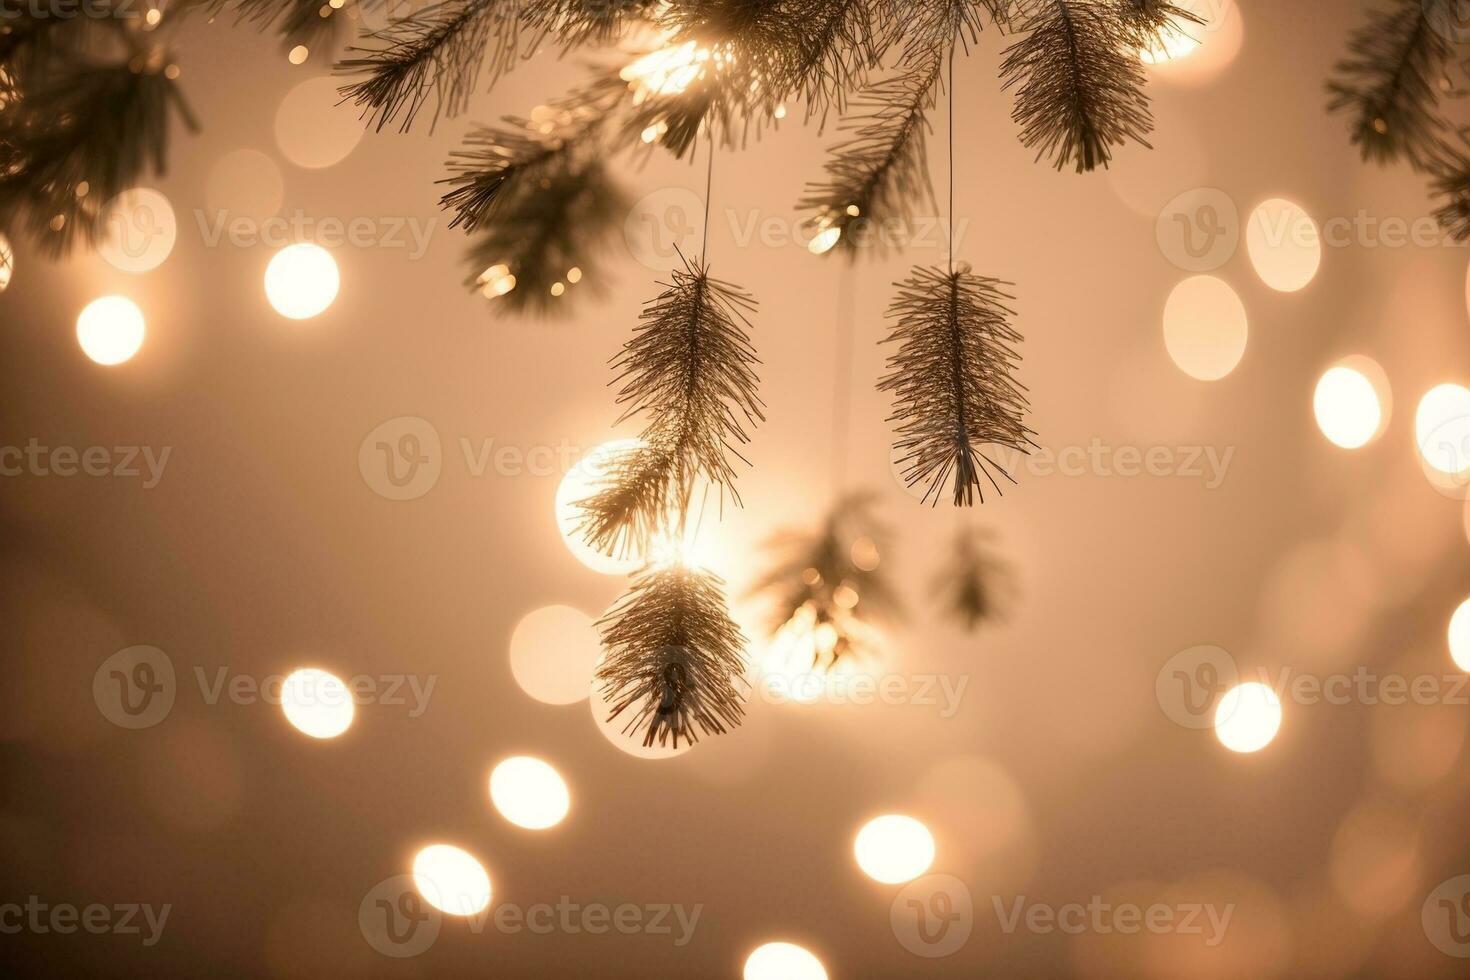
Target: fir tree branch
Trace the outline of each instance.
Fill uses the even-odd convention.
[[[558,42],[566,49],[584,45],[601,45],[616,41],[628,26],[641,22],[651,22],[662,0],[552,0],[552,9],[544,18]]]
[[[1014,312],[1005,305],[1010,299],[999,280],[975,276],[963,265],[953,272],[919,267],[902,283],[887,315],[897,321],[885,342],[900,345],[887,361],[892,372],[879,381],[879,390],[893,392],[896,404],[889,420],[898,422],[896,447],[907,485],[926,484],[923,501],[937,504],[942,486],[953,476],[953,501],[956,506],[973,506],[977,493],[983,504],[982,475],[999,492],[995,474],[1011,479],[1005,468],[980,447],[991,445],[1028,453],[1032,432],[1022,421],[1028,405],[1022,388],[1011,375],[1020,361],[1016,348],[1022,338],[1008,323]]]
[[[1432,176],[1431,191],[1442,202],[1434,213],[1438,223],[1455,241],[1464,241],[1470,237],[1470,156],[1462,141],[1459,147],[1451,148],[1448,144],[1426,165]]]
[[[987,531],[975,528],[964,528],[956,535],[949,560],[932,580],[931,591],[947,614],[971,632],[986,622],[1004,622],[1007,607],[1014,591],[1014,578],[1010,566],[994,554],[987,545],[992,535]]]
[[[743,718],[744,636],[728,614],[719,579],[708,573],[678,565],[644,572],[634,582],[629,593],[598,623],[606,653],[595,674],[611,707],[609,721],[627,713],[625,733],[643,732],[642,745],[678,748],[681,741],[692,744],[702,735],[716,735],[738,726]]]
[[[1395,0],[1391,9],[1370,12],[1368,22],[1351,35],[1348,57],[1338,62],[1327,87],[1332,97],[1328,109],[1349,114],[1353,144],[1360,146],[1364,160],[1384,164],[1403,157],[1417,170],[1430,170],[1435,161],[1445,157],[1449,125],[1439,112],[1439,96],[1451,88],[1445,71],[1451,56],[1451,47],[1432,19],[1445,14],[1439,4],[1456,0]]]
[[[1109,165],[1113,147],[1133,140],[1145,146],[1152,119],[1143,90],[1145,76],[1130,31],[1112,0],[1033,0],[1019,26],[1028,35],[1007,49],[1001,70],[1004,88],[1018,90],[1013,118],[1021,127],[1022,144],[1037,149],[1037,160],[1050,155],[1058,170],[1074,163],[1078,173]]]

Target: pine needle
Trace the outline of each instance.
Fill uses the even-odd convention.
[[[933,579],[931,590],[947,614],[970,632],[987,623],[1004,621],[1007,607],[1014,591],[1014,579],[1010,566],[993,553],[988,544],[993,535],[987,530],[965,527],[954,538],[950,560]]]

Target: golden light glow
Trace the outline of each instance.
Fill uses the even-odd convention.
[[[907,882],[925,873],[935,858],[935,844],[931,833],[923,823],[909,816],[891,814],[874,818],[862,827],[854,840],[854,853],[858,864],[865,874],[879,882],[893,884]]]
[[[510,638],[509,657],[512,674],[524,692],[542,703],[553,704],[571,704],[586,698],[600,649],[600,641],[591,617],[577,609],[562,605],[550,605],[533,610],[518,622]]]
[[[1268,685],[1257,682],[1247,682],[1234,687],[1223,696],[1216,710],[1215,721],[1215,734],[1225,748],[1238,753],[1251,753],[1261,750],[1274,739],[1282,723],[1282,707],[1278,696]]]
[[[326,249],[312,243],[298,243],[279,250],[272,258],[265,273],[264,286],[270,304],[280,314],[291,319],[309,319],[325,311],[336,298],[340,285],[339,272],[335,261]]]
[[[291,89],[282,101],[276,113],[274,130],[277,144],[283,155],[296,166],[312,169],[319,169],[333,166],[345,159],[362,140],[365,129],[353,113],[339,111],[338,78],[331,75],[323,75],[305,80]]]
[[[1248,331],[1246,312],[1237,294],[1226,282],[1214,276],[1198,275],[1186,279],[1177,285],[1168,297],[1163,316],[1163,327],[1166,349],[1177,366],[1189,376],[1206,381],[1218,380],[1230,374],[1242,358],[1247,343]]]
[[[1317,423],[1324,436],[1335,445],[1347,449],[1357,449],[1369,443],[1383,430],[1384,413],[1375,384],[1364,372],[1344,364],[1332,367],[1321,376],[1314,392],[1313,408]]]
[[[874,667],[863,654],[881,648],[882,637],[875,628],[840,609],[835,612],[839,623],[819,622],[816,607],[806,602],[777,630],[761,657],[757,681],[768,698],[779,703],[789,701],[804,705],[826,700],[841,704],[855,677]],[[845,634],[851,642],[841,658],[834,656],[839,640]]]
[[[480,862],[463,849],[447,844],[434,844],[421,849],[414,858],[412,874],[415,886],[425,900],[434,907],[447,914],[459,916],[469,916],[484,910],[490,902],[493,893],[489,876]]]
[[[1440,384],[1426,393],[1421,399],[1416,412],[1415,423],[1416,442],[1425,464],[1439,473],[1451,476],[1460,476],[1470,472],[1470,390],[1458,384]]]
[[[1153,65],[1182,60],[1195,52],[1200,46],[1200,41],[1189,32],[1190,25],[1177,22],[1163,28],[1148,47],[1139,49],[1138,56],[1144,64]]]
[[[9,241],[4,235],[0,233],[0,292],[4,292],[10,283],[12,278],[14,267],[14,253]]]
[[[286,718],[296,729],[313,738],[326,739],[337,737],[349,728],[354,718],[355,708],[351,693],[343,681],[329,672],[314,668],[301,668],[289,674],[282,685],[281,704]]]
[[[292,48],[288,54],[288,60],[291,65],[301,65],[309,58],[309,49],[304,45],[297,45]]]
[[[559,484],[555,498],[555,511],[562,538],[567,548],[583,565],[598,573],[612,575],[625,575],[643,565],[642,555],[634,553],[616,557],[603,554],[586,543],[579,529],[582,516],[578,503],[597,491],[620,455],[638,447],[640,443],[635,438],[606,442],[591,450],[568,471]]]
[[[148,272],[162,264],[171,253],[177,238],[177,224],[173,209],[164,195],[150,188],[133,188],[115,196],[106,206],[102,218],[105,237],[97,244],[97,250],[103,259],[119,270],[132,273]]]
[[[504,759],[493,770],[490,779],[490,795],[495,806],[506,819],[520,827],[536,830],[547,829],[560,823],[569,812],[570,798],[566,783],[556,769],[542,760],[527,756],[518,756]]]
[[[828,975],[820,960],[813,954],[801,946],[785,942],[770,942],[760,946],[749,955],[744,965],[743,980],[828,980]]]
[[[111,366],[122,363],[133,357],[141,347],[145,334],[145,322],[141,310],[128,298],[116,294],[99,298],[86,306],[78,316],[76,331],[79,344],[87,357],[99,364]]]
[[[1253,210],[1246,229],[1246,244],[1251,263],[1264,283],[1276,291],[1293,292],[1302,289],[1314,278],[1321,264],[1322,252],[1320,237],[1316,224],[1303,208],[1291,201],[1281,198],[1273,198],[1263,202]]]
[[[662,48],[640,58],[620,70],[620,77],[635,88],[635,104],[653,96],[678,94],[684,92],[702,73],[711,59],[709,49],[701,47],[693,41]]]
[[[809,251],[815,255],[824,254],[835,246],[840,238],[842,230],[840,226],[833,225],[820,230],[811,240],[808,245]]]
[[[1470,672],[1470,599],[1466,599],[1457,607],[1450,620],[1448,630],[1448,644],[1452,660],[1460,670]]]

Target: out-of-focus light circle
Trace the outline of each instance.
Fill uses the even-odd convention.
[[[115,365],[126,361],[133,357],[141,347],[145,333],[145,324],[142,312],[129,298],[111,294],[95,300],[83,309],[78,318],[76,329],[78,341],[86,356],[98,364]]]
[[[275,133],[277,144],[284,156],[298,166],[310,169],[320,169],[330,167],[344,160],[355,148],[362,138],[365,128],[355,113],[340,110],[339,79],[329,74],[307,80],[297,85],[286,95],[276,114]]]
[[[1466,599],[1457,607],[1450,620],[1448,631],[1448,644],[1452,659],[1460,670],[1470,672],[1470,599]]]
[[[307,46],[298,44],[292,48],[288,54],[288,60],[290,64],[299,66],[305,62],[309,56],[309,50]]]
[[[1166,348],[1171,358],[1183,372],[1198,380],[1213,381],[1225,377],[1237,366],[1246,348],[1248,332],[1246,312],[1237,294],[1226,282],[1214,276],[1198,275],[1185,279],[1174,288],[1167,300],[1163,316],[1163,329]]]
[[[1375,385],[1363,372],[1340,364],[1327,370],[1319,380],[1314,393],[1313,406],[1317,423],[1324,436],[1335,445],[1347,449],[1357,449],[1372,441],[1381,431],[1384,415]]]
[[[463,849],[447,844],[435,844],[422,848],[414,858],[412,872],[415,886],[427,902],[444,913],[459,916],[473,915],[485,909],[490,903],[492,892],[489,876],[480,862]]]
[[[509,645],[510,667],[515,680],[525,693],[543,703],[559,705],[572,704],[588,697],[590,684],[600,652],[600,641],[591,617],[579,610],[563,605],[551,605],[536,609],[522,617],[513,630]]]
[[[353,721],[355,709],[351,693],[342,680],[329,672],[315,668],[302,668],[293,672],[284,679],[281,692],[282,709],[288,721],[301,732],[314,738],[325,739],[337,737],[347,730]]]
[[[1234,0],[1182,0],[1177,6],[1203,20],[1201,25],[1177,17],[1148,44],[1139,49],[1140,60],[1150,68],[1150,77],[1186,86],[1202,84],[1214,78],[1236,58],[1243,44],[1244,32],[1242,18]]]
[[[262,221],[275,215],[281,207],[284,196],[284,179],[278,166],[270,156],[255,149],[243,148],[226,153],[211,166],[205,185],[205,202],[209,212],[203,219],[212,228],[217,221],[228,235],[228,221],[241,217]]]
[[[171,253],[177,239],[177,223],[172,207],[164,195],[150,188],[133,188],[116,196],[106,205],[103,216],[104,237],[97,245],[98,253],[110,264],[119,270],[132,273],[148,272],[162,264]]]
[[[292,319],[306,319],[317,316],[328,308],[337,296],[340,280],[336,262],[325,248],[309,243],[298,243],[279,250],[270,260],[265,274],[264,285],[269,302],[278,313]]]
[[[506,819],[520,827],[537,830],[550,828],[561,822],[568,812],[571,803],[566,783],[554,767],[538,758],[517,755],[500,762],[491,773],[490,792],[493,803]]]
[[[1302,289],[1314,278],[1321,264],[1322,252],[1319,230],[1313,220],[1300,205],[1282,198],[1274,198],[1263,202],[1255,208],[1248,222],[1246,236],[1248,254],[1257,274],[1267,286],[1278,291],[1292,292]]]
[[[0,233],[0,292],[4,292],[10,283],[14,268],[14,253],[11,244],[4,235]]]
[[[1425,464],[1437,472],[1452,476],[1460,476],[1470,470],[1470,390],[1458,384],[1441,384],[1428,391],[1421,399],[1416,412],[1415,425],[1416,441]]]
[[[862,827],[854,840],[854,853],[858,864],[865,874],[877,881],[892,884],[907,882],[925,873],[935,858],[935,844],[931,833],[923,823],[909,816],[891,814],[874,818]]]
[[[813,954],[801,946],[785,942],[770,942],[762,945],[754,950],[745,961],[742,980],[828,980],[828,975],[820,960]]]
[[[570,552],[586,567],[601,574],[626,575],[643,565],[642,555],[632,553],[622,556],[605,555],[586,542],[579,528],[583,513],[577,505],[598,491],[612,466],[620,455],[638,447],[640,443],[635,438],[606,442],[591,450],[568,471],[559,484],[555,498],[555,511],[562,538]]]
[[[1226,748],[1239,753],[1251,753],[1262,749],[1274,739],[1282,723],[1282,707],[1278,696],[1268,685],[1257,682],[1247,682],[1234,687],[1223,696],[1216,710],[1215,723],[1216,736]]]
[[[594,678],[590,683],[588,703],[594,724],[607,741],[617,749],[635,758],[652,761],[669,759],[689,752],[694,745],[682,737],[676,749],[671,740],[663,745],[656,743],[646,746],[642,743],[647,726],[641,725],[637,729],[628,730],[629,724],[637,714],[638,705],[631,705],[614,718],[610,717],[613,706],[603,686],[603,682]]]

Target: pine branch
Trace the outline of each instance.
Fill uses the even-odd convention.
[[[1193,11],[1164,0],[1118,0],[1118,14],[1125,29],[1129,32],[1131,45],[1140,50],[1150,50],[1164,38],[1177,34],[1190,26],[1202,27],[1206,21]]]
[[[606,653],[595,675],[611,705],[609,721],[627,713],[626,733],[643,732],[642,743],[645,747],[696,743],[700,735],[719,735],[741,724],[744,709],[741,688],[745,675],[744,636],[728,614],[719,579],[707,572],[676,566],[646,571],[635,580],[629,593],[598,623]]]
[[[1004,621],[1009,600],[1014,590],[1014,579],[1009,565],[995,555],[987,545],[992,535],[987,531],[967,527],[957,534],[952,547],[951,559],[934,578],[930,588],[948,614],[971,632],[984,623]]]
[[[1350,114],[1352,142],[1361,147],[1363,159],[1382,164],[1404,157],[1417,170],[1429,170],[1437,159],[1445,157],[1449,125],[1439,112],[1439,95],[1451,88],[1445,71],[1451,56],[1451,47],[1432,19],[1445,15],[1439,5],[1456,0],[1395,0],[1392,9],[1370,12],[1369,21],[1350,36],[1348,57],[1337,63],[1327,89],[1332,96],[1328,110]]]
[[[1146,146],[1152,119],[1143,90],[1145,76],[1128,28],[1112,0],[1035,0],[1020,26],[1028,35],[1007,49],[1001,70],[1004,88],[1018,90],[1012,118],[1021,126],[1023,146],[1037,149],[1037,159],[1050,155],[1058,170],[1074,163],[1078,173],[1109,164],[1113,148],[1132,140]]]
[[[825,167],[828,181],[808,185],[805,195],[797,204],[799,210],[816,212],[806,223],[819,234],[837,234],[833,250],[840,249],[852,258],[870,241],[865,231],[906,216],[912,208],[926,203],[937,209],[929,179],[926,148],[927,110],[932,107],[941,62],[936,59],[907,73],[872,84],[853,104],[855,115],[843,120],[843,127],[854,135],[832,147]]]
[[[954,506],[973,506],[977,493],[983,504],[982,475],[999,492],[995,473],[1013,481],[1002,465],[980,448],[988,444],[1027,453],[1033,432],[1022,421],[1028,405],[1021,386],[1011,377],[1020,360],[1016,348],[1022,337],[1008,323],[1014,312],[1005,305],[1011,298],[999,280],[974,275],[963,265],[954,272],[918,267],[902,282],[887,315],[897,321],[885,342],[900,345],[887,361],[891,371],[877,386],[894,394],[895,408],[888,421],[898,421],[896,448],[907,485],[927,484],[923,499],[937,504],[941,488],[952,477]]]
[[[1470,157],[1463,147],[1445,150],[1443,154],[1429,163],[1428,168],[1433,176],[1431,187],[1432,193],[1444,202],[1435,210],[1435,217],[1442,228],[1456,241],[1470,240]]]
[[[583,511],[582,532],[589,544],[606,553],[646,552],[654,532],[669,529],[669,504],[675,503],[681,521],[697,479],[703,479],[740,504],[731,456],[744,460],[735,446],[750,441],[745,427],[764,420],[754,367],[758,362],[747,331],[755,300],[737,287],[711,278],[702,262],[686,263],[684,271],[675,270],[663,292],[644,309],[634,335],[613,362],[621,388],[617,402],[624,407],[618,423],[638,415],[648,420],[640,438],[645,449],[624,456],[610,469],[601,487],[579,505]]]
[[[148,171],[164,172],[171,106],[191,130],[198,128],[174,84],[166,51],[156,48],[115,64],[79,58],[48,68],[37,86],[21,88],[0,114],[0,145],[6,164],[0,171],[0,223],[25,222],[42,248],[55,256],[66,252],[79,240],[94,242],[103,234],[103,206],[116,195],[140,182]]]
[[[361,56],[344,59],[337,67],[338,74],[367,76],[341,89],[344,97],[358,105],[371,125],[380,130],[400,118],[399,131],[407,131],[426,103],[434,103],[432,128],[442,113],[452,117],[462,112],[476,89],[482,69],[487,63],[493,81],[514,66],[524,47],[530,51],[543,34],[521,0],[440,0],[368,36],[375,46],[349,48]],[[522,29],[530,29],[530,39],[523,37]]]
[[[553,8],[545,18],[559,44],[568,49],[584,45],[603,45],[617,40],[630,25],[642,22],[651,22],[662,0],[552,0]]]
[[[807,104],[807,116],[819,115],[824,119],[829,109],[844,113],[847,95],[865,83],[868,73],[879,65],[886,50],[900,34],[898,15],[889,0],[787,0],[782,10],[796,28],[792,36],[793,49],[785,62],[785,74],[772,82],[785,98],[802,98]]]

